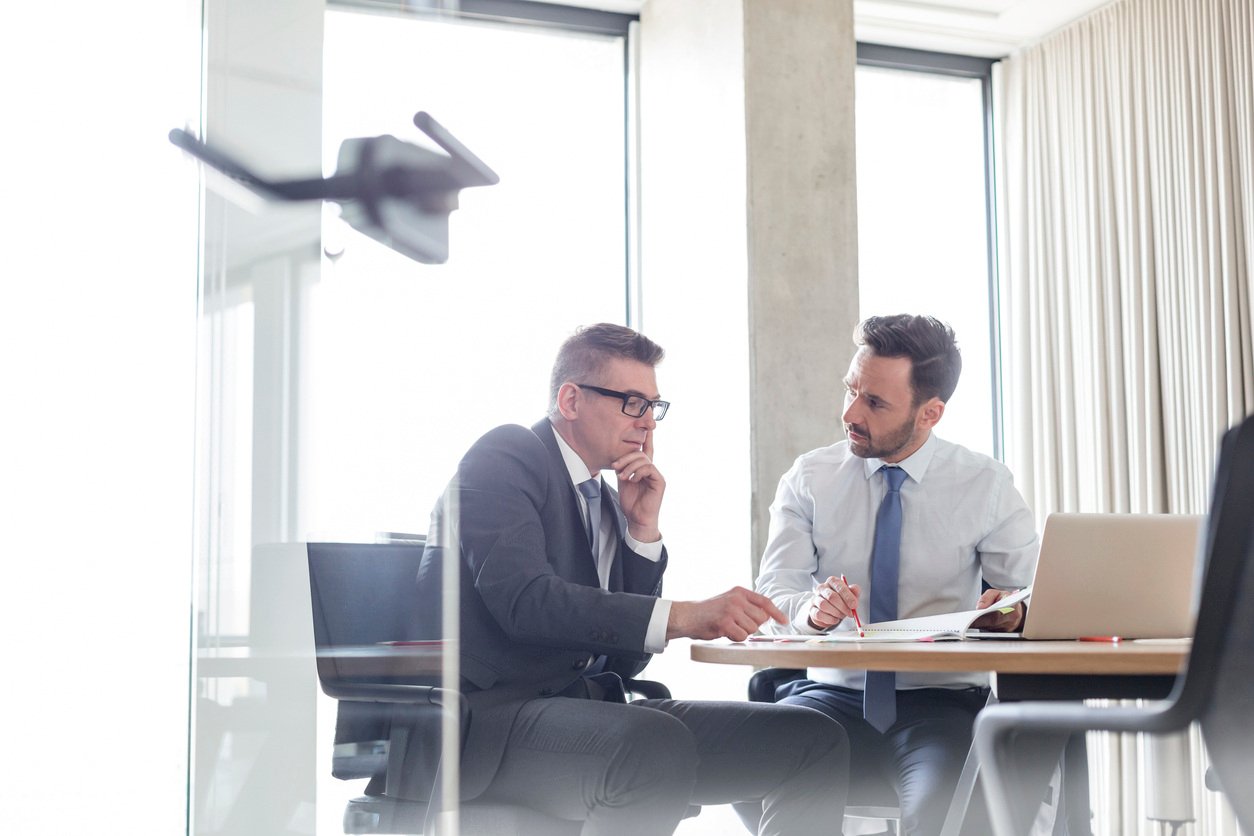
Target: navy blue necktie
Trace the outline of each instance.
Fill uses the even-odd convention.
[[[601,505],[600,482],[599,477],[594,477],[578,484],[578,489],[585,498],[588,506],[588,531],[589,543],[594,560],[599,564],[599,552],[598,545],[601,521]]]
[[[886,466],[881,468],[886,480],[886,492],[877,514],[871,563],[871,586],[870,621],[875,622],[896,620],[898,616],[897,604],[902,515],[900,488],[908,475],[900,468]],[[896,720],[896,674],[889,671],[867,671],[864,694],[864,718],[880,732],[886,731]]]

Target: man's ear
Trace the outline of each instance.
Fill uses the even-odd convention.
[[[565,420],[575,420],[578,416],[578,401],[579,389],[573,382],[565,382],[560,386],[556,399],[558,411]]]
[[[945,402],[941,401],[938,397],[932,397],[921,406],[918,413],[917,423],[920,428],[929,430],[937,424],[943,415],[945,408]]]

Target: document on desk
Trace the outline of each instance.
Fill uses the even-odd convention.
[[[865,636],[860,636],[857,630],[839,630],[812,638],[811,642],[816,644],[843,643],[962,640],[967,638],[972,623],[985,614],[1002,611],[1007,613],[1016,604],[1029,598],[1032,590],[1029,586],[1003,598],[990,607],[975,610],[864,624]]]

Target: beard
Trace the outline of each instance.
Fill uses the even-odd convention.
[[[854,424],[847,424],[845,428],[847,435],[851,429],[867,438],[866,442],[849,440],[850,451],[859,458],[868,458],[885,459],[906,448],[914,438],[915,430],[915,420],[913,415],[897,427],[879,437],[871,436],[866,427]]]

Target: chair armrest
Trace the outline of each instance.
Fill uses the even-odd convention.
[[[748,699],[753,702],[774,703],[776,699],[776,690],[780,685],[806,677],[806,670],[802,669],[774,668],[765,668],[753,674],[750,679],[748,686]]]
[[[1187,725],[1189,718],[1184,711],[1173,710],[1175,703],[1161,702],[1145,707],[1095,707],[1078,703],[1023,702],[988,706],[976,717],[975,744],[993,830],[999,834],[1027,833],[1045,792],[1045,787],[1069,736],[1089,730],[1121,732],[1163,732],[1177,730]]]
[[[459,704],[463,715],[469,710],[464,696],[458,692],[432,686],[380,683],[356,682],[329,682],[323,681],[322,685],[324,692],[329,696],[340,700],[408,704],[427,704],[439,706]]]
[[[656,681],[640,679],[626,679],[624,683],[624,688],[628,693],[637,694],[646,699],[671,699],[672,695],[668,687],[661,683]]]
[[[1173,711],[1174,703],[1159,700],[1140,707],[1116,706],[1091,706],[1075,702],[1029,702],[1001,703],[987,707],[977,717],[977,730],[983,727],[985,736],[996,737],[1020,731],[1068,734],[1083,731],[1139,732],[1158,733],[1176,731],[1188,725],[1192,718],[1180,711]]]

